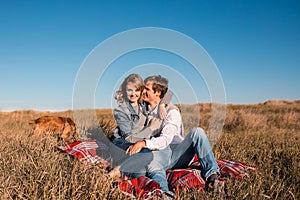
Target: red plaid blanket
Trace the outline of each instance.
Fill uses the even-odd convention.
[[[98,142],[97,144],[95,140],[89,140],[85,141],[77,141],[67,145],[68,146],[62,147],[64,146],[59,146],[58,148],[63,151],[78,158],[80,162],[84,163],[85,164],[94,163],[96,164],[100,163],[104,165],[105,167],[110,166],[110,163],[101,157],[97,155],[96,150],[98,148],[103,151],[107,151],[108,147],[103,143]]]
[[[167,178],[169,185],[169,190],[179,191],[184,188],[184,189],[197,188],[201,191],[204,191],[205,183],[204,179],[201,176],[201,172],[198,168],[199,164],[197,157],[195,156],[193,160],[188,167],[185,169],[167,170]],[[108,147],[104,143],[98,142],[94,140],[90,140],[86,141],[78,141],[70,144],[64,147],[60,146],[58,148],[65,152],[78,158],[81,162],[85,164],[94,163],[100,163],[104,165],[104,167],[110,166],[109,162],[97,155],[97,149],[103,152],[107,151]],[[122,192],[129,195],[140,196],[146,199],[152,195],[160,195],[161,191],[158,183],[146,177],[142,176],[138,178],[128,179],[124,178],[119,184],[119,187]],[[222,159],[224,160],[217,160],[220,169],[221,177],[228,177],[236,179],[240,179],[245,177],[249,175],[245,170],[256,170],[258,166],[249,165],[244,163],[228,160]]]

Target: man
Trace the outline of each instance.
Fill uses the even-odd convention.
[[[181,116],[179,110],[173,105],[171,104],[167,106],[167,115],[158,134],[153,136],[151,139],[145,139],[137,142],[127,148],[126,153],[133,156],[121,165],[120,171],[124,174],[123,172],[130,169],[131,170],[142,174],[142,170],[146,171],[146,175],[159,183],[162,190],[168,194],[173,194],[169,191],[165,170],[172,168],[174,169],[187,167],[196,153],[199,159],[201,172],[208,188],[213,188],[220,185],[218,179],[220,173],[210,145],[205,133],[202,128],[193,128],[184,139],[181,135],[183,129]],[[149,105],[148,116],[150,119],[158,116],[157,109],[160,102],[168,89],[168,80],[160,76],[151,76],[145,79],[145,89],[143,98]],[[147,153],[138,153],[144,148],[151,150]],[[146,166],[140,168],[144,164]]]

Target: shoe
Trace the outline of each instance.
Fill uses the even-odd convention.
[[[207,178],[206,185],[206,190],[208,191],[212,191],[214,192],[225,196],[226,195],[225,190],[225,182],[218,179],[218,175],[217,174],[213,174]]]

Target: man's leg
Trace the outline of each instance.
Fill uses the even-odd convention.
[[[211,147],[207,137],[203,129],[199,128],[193,128],[188,134],[185,138],[183,142],[179,144],[174,148],[171,161],[171,166],[175,166],[173,168],[186,166],[190,162],[194,155],[195,153],[198,157],[201,165],[200,167],[202,175],[207,181],[207,178],[213,174],[217,174],[219,177],[219,168],[218,166]]]
[[[169,192],[168,184],[166,176],[166,170],[169,166],[170,164],[170,160],[172,152],[170,148],[170,147],[165,148],[165,149],[157,151],[152,151],[153,155],[153,158],[147,167],[147,172],[146,176],[154,180],[160,184],[161,190],[165,192]]]

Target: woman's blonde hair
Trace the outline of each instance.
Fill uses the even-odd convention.
[[[115,93],[115,96],[114,96],[117,101],[118,102],[122,103],[123,102],[126,100],[127,100],[126,89],[128,83],[130,82],[135,84],[138,90],[142,91],[144,86],[144,82],[141,76],[137,74],[129,74],[124,80],[120,86],[119,90]]]

